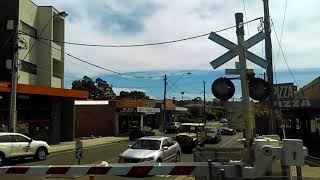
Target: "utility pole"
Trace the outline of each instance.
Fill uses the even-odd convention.
[[[244,46],[244,33],[243,18],[243,14],[241,13],[236,13],[235,16],[236,20],[236,24],[237,30],[236,28],[237,38],[240,53],[239,54],[240,75],[241,84],[242,92],[242,102],[243,114],[243,118],[245,121],[245,134],[246,138],[250,143],[253,139],[254,134],[253,131],[254,127],[253,120],[250,110],[249,88],[248,84],[247,73],[246,56],[246,52]]]
[[[163,119],[162,124],[163,132],[165,131],[166,121],[166,100],[167,84],[167,77],[165,73],[164,80],[164,92],[163,107]]]
[[[14,56],[11,64],[12,72],[11,90],[10,103],[9,122],[9,126],[8,131],[11,132],[16,132],[17,113],[16,106],[16,102],[18,78],[18,65],[17,67],[19,55],[18,38],[18,24],[19,23],[15,22],[14,33],[15,33],[13,37],[13,50]]]
[[[183,98],[184,92],[183,91],[181,92],[182,98],[182,102],[184,99]]]
[[[207,122],[206,117],[206,99],[205,95],[206,97],[205,87],[206,81],[203,81],[204,94],[203,97],[204,101],[203,102],[203,107],[204,119],[204,123],[206,126],[206,120]]]
[[[238,44],[239,58],[240,71],[240,75],[242,94],[242,106],[243,118],[245,122],[245,128],[244,135],[246,139],[245,145],[246,149],[246,151],[243,160],[247,163],[249,164],[251,162],[252,158],[251,148],[254,136],[255,136],[255,127],[253,114],[252,114],[250,105],[249,90],[247,74],[246,55],[246,50],[244,47],[244,35],[243,14],[241,13],[237,13],[235,14],[236,24],[236,31]]]
[[[268,82],[270,86],[271,91],[271,95],[269,96],[268,103],[270,111],[269,129],[269,133],[272,134],[276,133],[275,132],[276,123],[275,122],[274,104],[273,103],[274,99],[273,90],[273,71],[272,52],[271,33],[270,21],[269,8],[269,0],[263,0],[264,8],[264,21],[265,41],[265,51],[266,59],[268,63],[267,70],[267,74]]]

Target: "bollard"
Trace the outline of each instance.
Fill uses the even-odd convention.
[[[209,180],[213,180],[212,169],[212,163],[211,165],[212,160],[210,159],[208,159],[209,175]]]
[[[302,180],[303,179],[302,176],[302,171],[301,166],[296,166],[296,168],[297,180]]]

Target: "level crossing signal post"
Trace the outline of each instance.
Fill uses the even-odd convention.
[[[214,69],[219,67],[229,61],[234,57],[239,56],[239,62],[236,62],[236,69],[226,69],[226,74],[236,74],[241,76],[234,78],[218,78],[212,85],[212,89],[213,93],[217,98],[217,90],[219,90],[221,95],[221,89],[225,91],[229,91],[230,93],[222,92],[226,94],[222,100],[228,100],[233,96],[234,92],[234,88],[233,84],[230,80],[237,79],[241,79],[242,99],[242,117],[245,124],[244,137],[246,138],[245,145],[247,152],[243,158],[246,163],[250,163],[252,155],[251,153],[252,149],[251,145],[255,137],[255,126],[254,115],[251,107],[250,100],[249,81],[253,82],[253,78],[255,81],[257,78],[252,77],[253,70],[247,69],[246,59],[247,59],[265,69],[266,69],[268,65],[267,61],[251,52],[247,50],[259,42],[266,38],[264,32],[260,32],[248,39],[244,41],[244,30],[243,13],[235,13],[236,25],[236,29],[237,39],[238,45],[222,37],[215,33],[210,33],[209,39],[221,45],[229,50],[228,52],[217,58],[210,63]],[[262,96],[260,97],[265,97],[265,91],[260,91],[264,93],[258,95]],[[252,90],[252,82],[250,87]],[[223,87],[229,87],[226,89]],[[216,87],[219,85],[220,87]]]

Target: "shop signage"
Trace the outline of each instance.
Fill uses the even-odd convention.
[[[0,87],[5,88],[9,88],[11,84],[10,82],[0,82]]]
[[[160,111],[160,109],[159,108],[155,108],[141,107],[137,107],[137,112],[138,112],[149,114],[153,114],[161,112]]]
[[[305,99],[299,99],[295,100],[279,100],[274,102],[274,104],[276,107],[283,108],[296,108],[307,107],[311,107],[311,104],[309,100]]]
[[[134,108],[122,108],[121,107],[120,112],[136,112],[136,109]]]
[[[293,99],[294,95],[294,93],[297,89],[297,87],[292,83],[284,83],[282,84],[274,84],[273,90],[274,96],[277,99]]]

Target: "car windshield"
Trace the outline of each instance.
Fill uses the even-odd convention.
[[[140,140],[142,139],[139,140],[135,143],[132,145],[131,149],[138,149],[153,150],[159,150],[160,148],[161,141],[159,140]]]
[[[211,133],[216,133],[217,131],[217,129],[215,128],[206,128],[206,132]]]
[[[179,130],[179,132],[198,132],[199,130],[199,128],[195,126],[187,125],[180,125]]]

